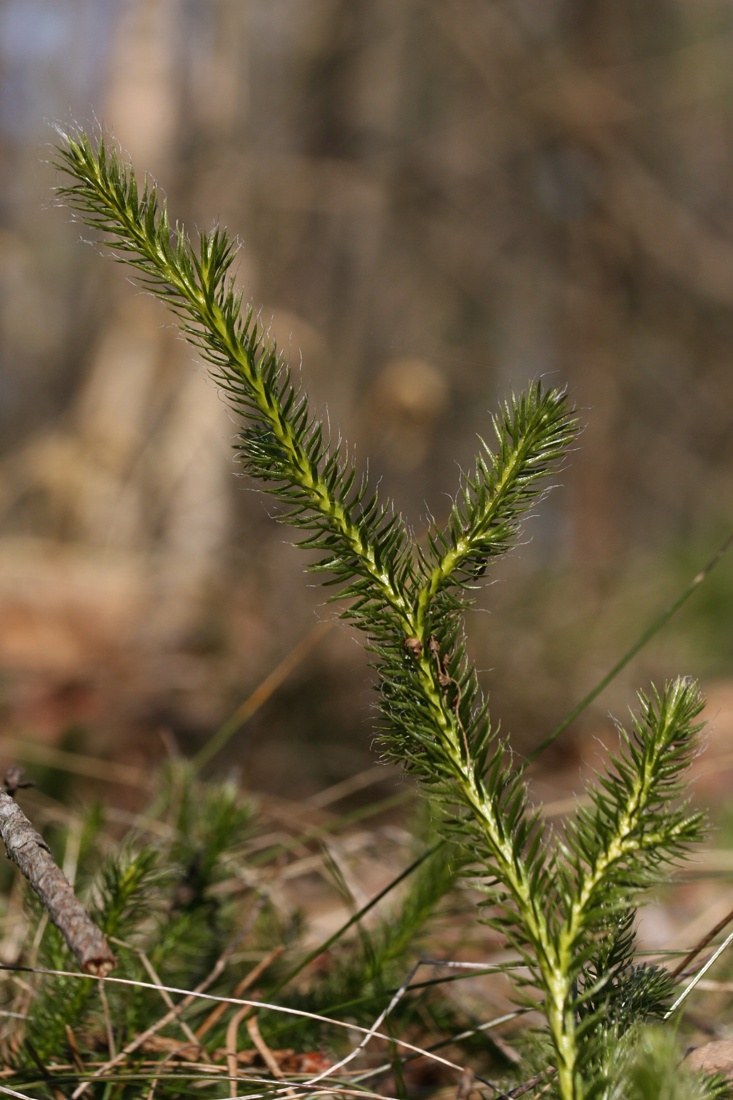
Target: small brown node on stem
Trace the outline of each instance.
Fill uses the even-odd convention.
[[[414,636],[404,638],[403,645],[405,652],[416,660],[418,660],[422,657],[423,651],[423,644],[419,638]]]

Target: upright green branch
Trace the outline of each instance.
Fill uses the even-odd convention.
[[[171,225],[164,200],[150,179],[138,184],[134,172],[102,138],[94,144],[84,133],[63,134],[57,164],[72,180],[59,194],[87,223],[101,230],[117,258],[137,269],[141,283],[167,304],[245,423],[237,445],[245,471],[285,505],[280,519],[303,533],[301,545],[322,552],[313,568],[327,574],[347,608],[342,612],[364,631],[379,674],[382,747],[413,774],[441,808],[443,829],[464,845],[479,873],[491,878],[489,921],[501,929],[526,965],[526,980],[545,1012],[555,1065],[550,1085],[563,1100],[609,1096],[623,1061],[608,1056],[608,1045],[631,1041],[624,1007],[634,989],[635,1023],[658,1013],[665,981],[632,965],[631,907],[640,893],[701,834],[700,817],[679,807],[680,778],[694,750],[701,699],[694,685],[679,680],[645,698],[612,771],[591,794],[591,810],[579,809],[560,844],[551,846],[539,811],[528,806],[526,785],[492,722],[473,665],[467,660],[462,617],[491,560],[512,546],[522,518],[544,492],[547,477],[562,463],[577,435],[578,424],[565,392],[536,383],[506,404],[493,422],[496,452],[481,440],[473,474],[462,478],[446,525],[431,522],[423,545],[412,544],[405,521],[369,487],[342,441],[334,443],[310,410],[306,393],[294,384],[286,364],[237,291],[230,271],[236,250],[222,229],[201,233],[195,246],[178,224]]]

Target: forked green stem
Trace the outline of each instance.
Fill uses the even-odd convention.
[[[625,931],[630,908],[641,891],[660,879],[660,867],[680,858],[701,833],[700,816],[679,805],[683,774],[695,751],[700,697],[694,685],[679,680],[640,698],[640,710],[611,769],[589,793],[591,809],[581,808],[567,823],[561,843],[551,844],[538,812],[529,808],[527,787],[490,720],[475,671],[465,655],[461,618],[490,561],[510,548],[525,514],[544,492],[545,478],[563,462],[577,435],[577,421],[564,393],[535,384],[506,404],[495,419],[496,453],[482,443],[473,474],[461,478],[447,526],[430,525],[426,552],[413,542],[404,520],[367,488],[343,445],[334,446],[309,409],[306,395],[293,385],[285,364],[242,305],[229,273],[234,251],[222,229],[201,236],[195,248],[180,228],[171,229],[165,204],[149,180],[140,189],[132,171],[102,139],[95,145],[82,133],[64,135],[58,163],[73,181],[60,194],[86,222],[103,230],[116,257],[138,269],[142,283],[169,305],[189,337],[212,366],[213,375],[245,422],[238,446],[245,470],[286,506],[283,521],[306,533],[302,545],[323,552],[315,567],[340,584],[347,615],[365,633],[379,673],[383,745],[388,755],[404,764],[443,809],[440,820],[450,837],[461,842],[482,875],[492,879],[489,919],[517,951],[544,1008],[555,1068],[552,1086],[561,1100],[609,1096],[625,1063],[609,1055],[609,1045],[629,1043],[640,1020],[659,1015],[660,983],[634,971],[632,938]],[[699,582],[697,578],[659,623],[668,618]],[[626,1015],[633,988],[635,1016],[629,1025]]]

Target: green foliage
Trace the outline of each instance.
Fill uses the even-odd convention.
[[[610,771],[589,792],[590,804],[568,822],[563,837],[553,845],[537,809],[529,808],[526,784],[492,721],[465,646],[463,616],[492,559],[504,553],[576,438],[578,423],[565,393],[536,383],[504,405],[494,420],[495,452],[482,441],[472,475],[461,478],[447,523],[431,520],[424,541],[414,545],[404,519],[367,484],[342,440],[333,441],[309,409],[306,392],[294,383],[280,354],[243,303],[230,274],[235,249],[221,228],[200,235],[196,245],[171,221],[157,187],[146,178],[141,185],[113,147],[82,134],[64,134],[57,163],[72,180],[59,194],[87,223],[102,231],[117,258],[137,269],[141,283],[165,302],[209,364],[213,375],[245,423],[237,444],[244,470],[284,505],[280,519],[302,533],[301,545],[322,555],[314,566],[338,592],[346,616],[364,632],[379,673],[382,750],[416,777],[440,812],[440,826],[479,875],[492,877],[484,918],[501,931],[527,968],[520,993],[544,1012],[554,1068],[551,1086],[562,1100],[615,1096],[620,1072],[640,1097],[638,1062],[631,1057],[620,1066],[612,1051],[648,1018],[658,1018],[669,984],[659,971],[631,966],[630,908],[701,835],[701,817],[680,803],[684,772],[696,750],[702,701],[695,685],[680,679],[644,696]],[[206,854],[192,874],[205,887],[214,871]],[[168,934],[161,940],[160,963],[183,942]],[[216,850],[227,829],[212,828],[206,841]]]
[[[225,950],[238,927],[236,908],[222,906],[213,889],[224,877],[228,860],[250,830],[251,812],[227,786],[212,790],[194,783],[186,768],[172,768],[163,778],[156,808],[161,817],[174,816],[167,844],[142,843],[134,833],[120,844],[120,853],[104,861],[95,876],[82,864],[80,877],[89,881],[90,909],[98,925],[114,943],[118,959],[117,976],[147,982],[155,972],[164,984],[195,986]],[[71,1025],[81,1046],[85,1033],[91,1042],[103,1032],[98,992],[93,984],[59,976],[41,983],[36,991],[24,1038],[24,1050],[33,1052],[33,1062],[58,1060],[69,1046],[67,1028]],[[117,1043],[122,1046],[161,1013],[149,991],[111,985],[107,995]],[[37,961],[43,968],[71,970],[69,952],[55,927],[47,926]],[[96,862],[93,852],[88,850],[83,864]],[[171,806],[167,796],[175,789],[177,805]],[[192,858],[193,853],[203,853],[200,861]]]
[[[656,1025],[639,1030],[632,1043],[624,1044],[611,1088],[606,1094],[609,1100],[710,1100],[717,1097],[721,1100],[730,1095],[729,1087],[725,1082],[690,1071],[681,1060],[681,1053],[676,1044],[674,1034]]]
[[[440,846],[434,849],[408,878],[398,904],[393,901],[388,915],[374,927],[369,927],[362,921],[357,923],[358,940],[337,945],[323,979],[310,989],[308,997],[298,1004],[320,1013],[326,1005],[328,1014],[341,1017],[345,1014],[356,1022],[366,1025],[371,1022],[383,1007],[390,994],[404,980],[406,967],[417,960],[420,944],[420,933],[437,913],[440,903],[449,893],[461,869],[459,854]],[[423,842],[434,839],[422,828],[418,834]]]
[[[231,785],[197,782],[188,766],[177,764],[157,777],[152,805],[128,835],[116,841],[120,853],[100,859],[99,849],[105,846],[100,815],[94,809],[81,829],[99,843],[84,843],[77,879],[86,883],[85,897],[96,921],[114,943],[118,964],[113,976],[132,984],[105,983],[104,1000],[97,985],[77,974],[34,976],[29,1004],[25,986],[8,1006],[25,1017],[5,1039],[5,1084],[39,1098],[71,1094],[116,1052],[128,1052],[92,1088],[91,1095],[139,1100],[142,1081],[155,1081],[155,1094],[179,1099],[190,1094],[191,1080],[196,1081],[196,1095],[221,1096],[227,1028],[237,1003],[206,1030],[203,1050],[196,1050],[194,1030],[221,1006],[195,998],[166,1024],[167,1005],[154,983],[186,991],[202,987],[217,997],[231,996],[238,982],[274,948],[288,947],[287,972],[306,957],[294,919],[283,929],[278,913],[266,901],[266,888],[281,870],[282,852],[274,852],[268,865],[256,865],[261,853],[260,832],[271,833]],[[335,937],[330,963],[309,976],[307,988],[291,980],[275,962],[263,972],[256,992],[265,1002],[276,997],[281,1007],[328,1014],[346,1000],[349,1020],[368,1026],[395,990],[385,983],[401,981],[408,951],[414,955],[421,933],[456,876],[448,860],[427,859],[381,918],[351,937]],[[307,1017],[262,1011],[258,1025],[272,1047],[292,1046],[299,1050],[339,1043],[339,1035]],[[32,925],[44,928],[39,950],[27,961],[48,970],[73,970],[67,946],[33,901]],[[394,1027],[402,1029],[415,1014],[415,1004],[406,999],[395,1013]],[[159,1047],[145,1048],[135,1042],[152,1030]],[[252,1050],[248,1034],[240,1029],[239,1049]],[[202,1062],[218,1071],[216,1075],[202,1072]],[[174,1054],[189,1047],[185,1059]]]

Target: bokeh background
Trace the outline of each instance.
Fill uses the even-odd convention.
[[[419,532],[426,511],[444,515],[460,467],[468,467],[495,403],[539,376],[568,387],[586,425],[579,448],[515,554],[497,569],[469,622],[471,646],[506,732],[525,750],[543,738],[693,577],[732,527],[733,485],[733,10],[718,0],[224,0],[0,0],[0,520],[0,707],[7,750],[25,740],[138,763],[171,750],[195,752],[258,687],[265,700],[213,765],[238,764],[245,784],[298,797],[357,772],[372,759],[369,672],[358,642],[324,604],[271,508],[234,473],[235,422],[160,305],[140,293],[53,201],[52,123],[105,127],[166,189],[172,214],[193,230],[219,220],[241,239],[238,279],[320,406]],[[561,742],[554,760],[574,758],[648,680],[685,672],[701,677],[721,738],[733,727],[733,566],[726,556],[687,605]],[[286,661],[277,685],[266,679]]]

